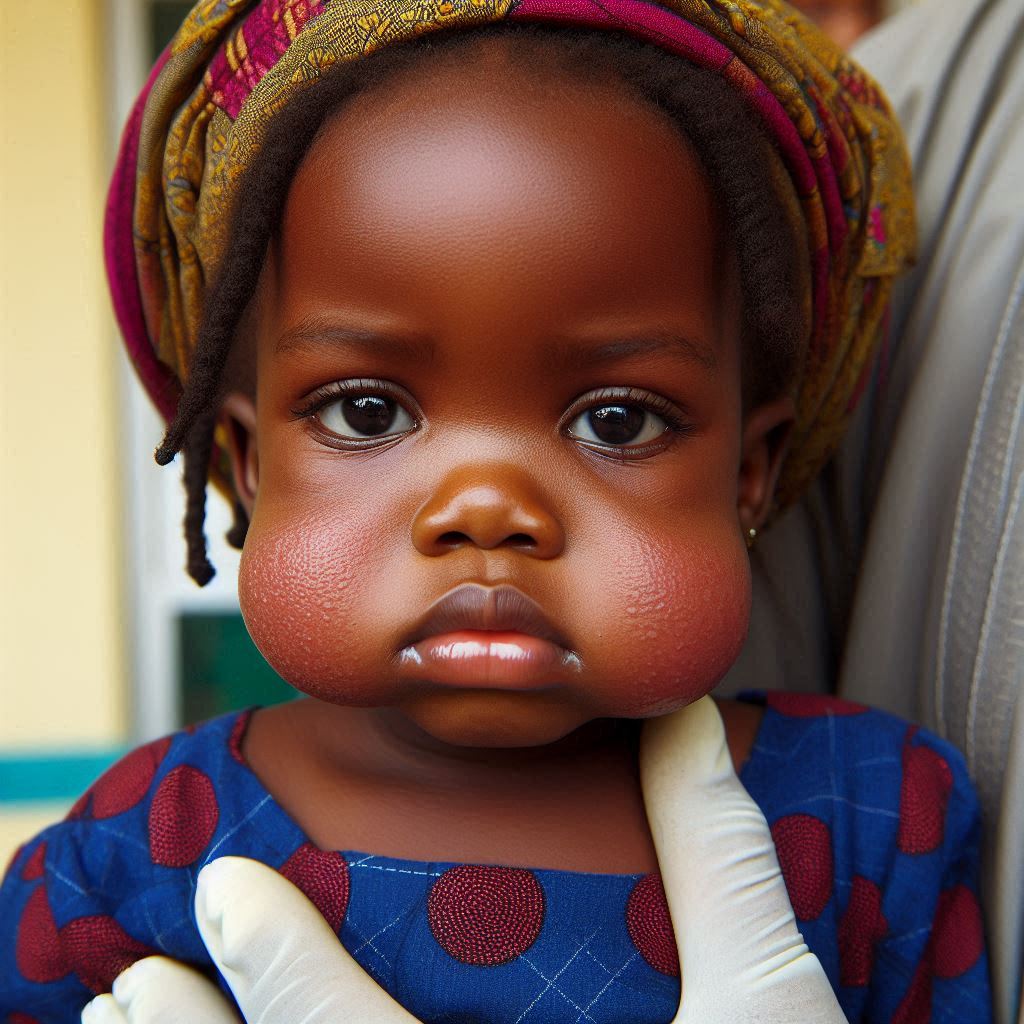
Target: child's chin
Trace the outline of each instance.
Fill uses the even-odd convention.
[[[450,695],[425,697],[401,708],[402,713],[420,729],[437,741],[454,747],[500,749],[509,749],[547,746],[565,738],[592,719],[577,708],[560,704],[546,695],[532,694],[525,701],[523,693],[491,690],[462,691],[456,700]]]

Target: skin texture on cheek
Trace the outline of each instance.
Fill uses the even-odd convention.
[[[577,573],[565,568],[560,599],[544,602],[577,636],[588,677],[585,691],[573,697],[484,693],[463,696],[396,687],[391,670],[393,651],[385,624],[391,609],[417,606],[417,577],[390,535],[379,530],[380,504],[310,514],[264,532],[256,514],[242,559],[238,589],[244,618],[257,646],[279,674],[301,691],[336,705],[387,706],[397,701],[430,731],[460,735],[462,743],[504,745],[544,720],[547,740],[555,740],[588,717],[605,716],[646,718],[673,710],[709,692],[736,659],[746,634],[750,603],[749,563],[737,529],[712,525],[689,538],[644,532],[636,521],[602,524],[603,541]]]
[[[322,517],[314,513],[306,517],[293,519],[271,531],[260,531],[260,516],[255,516],[244,546],[239,575],[239,597],[243,618],[256,645],[271,666],[294,687],[315,696],[325,696],[342,703],[359,703],[359,683],[340,678],[339,666],[357,666],[365,648],[358,635],[343,626],[360,618],[354,613],[361,599],[356,574],[373,534],[354,523],[345,533],[326,531]]]
[[[633,640],[623,645],[631,685],[623,690],[620,714],[627,717],[648,717],[668,713],[703,696],[715,686],[738,656],[748,629],[750,606],[750,568],[743,546],[732,536],[723,536],[716,542],[674,545],[659,537],[638,533],[625,538],[611,569],[611,589],[624,599],[622,622],[616,627],[619,635]]]

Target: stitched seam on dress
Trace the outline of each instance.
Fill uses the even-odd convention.
[[[635,959],[639,956],[639,952],[634,952],[622,965],[616,973],[610,977],[606,983],[593,999],[584,1009],[581,1017],[577,1019],[577,1024],[582,1020],[604,995],[609,988],[616,982],[618,978]],[[607,971],[608,969],[591,955],[588,950],[587,955]]]
[[[585,950],[597,933],[595,930],[576,950],[561,968],[549,980],[524,954],[519,957],[524,962],[546,983],[546,987],[538,994],[517,1019],[515,1024],[520,1024],[549,990],[553,990],[578,1011],[584,1015],[589,1022],[594,1020],[579,1006],[563,992],[559,989],[555,982],[568,968],[580,953]]]

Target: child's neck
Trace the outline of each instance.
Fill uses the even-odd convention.
[[[588,724],[556,744],[525,750],[454,749],[432,739],[403,717],[387,710],[340,708],[307,698],[256,713],[242,748],[251,766],[280,804],[321,848],[358,850],[416,860],[490,863],[610,873],[655,871],[657,864],[644,812],[636,759],[639,723],[604,720]],[[741,705],[722,706],[728,733],[742,734],[746,722],[751,742],[755,728]],[[745,750],[733,749],[734,758],[745,759],[748,743]]]
[[[515,785],[532,776],[543,778],[565,769],[571,760],[578,766],[581,760],[604,759],[609,752],[629,748],[635,751],[639,737],[640,723],[616,719],[599,719],[591,721],[556,742],[536,747],[487,748],[454,746],[437,739],[419,727],[405,715],[388,708],[367,711],[366,721],[369,728],[368,743],[378,756],[382,772],[404,771],[418,775],[425,784],[465,786],[470,778],[480,780],[486,784],[500,784],[507,779]]]

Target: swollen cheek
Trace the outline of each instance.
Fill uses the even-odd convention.
[[[291,685],[310,694],[344,697],[347,672],[357,673],[359,650],[354,628],[344,628],[352,622],[357,597],[354,586],[355,542],[347,544],[344,537],[325,533],[322,521],[292,524],[288,528],[263,531],[255,519],[246,538],[239,572],[239,598],[243,617],[255,644],[272,667]]]
[[[749,627],[751,588],[749,564],[741,542],[695,547],[682,551],[639,542],[629,558],[619,562],[628,596],[621,627],[623,671],[629,679],[622,715],[637,716],[664,713],[705,695],[718,683],[739,656]]]

